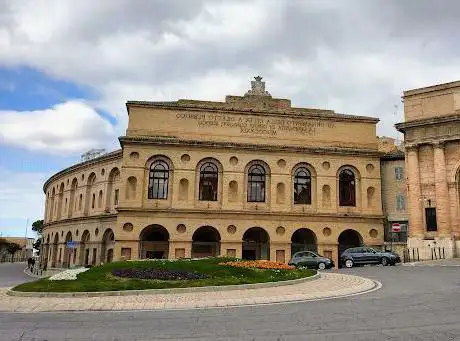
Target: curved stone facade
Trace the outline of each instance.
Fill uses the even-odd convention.
[[[123,259],[196,257],[214,255],[269,259],[287,262],[294,251],[312,249],[336,259],[341,249],[359,244],[383,246],[383,221],[381,200],[380,163],[375,127],[377,119],[366,117],[337,114],[331,111],[291,107],[289,100],[272,98],[265,90],[262,94],[248,94],[243,97],[228,96],[225,103],[181,100],[177,102],[127,102],[129,122],[126,136],[119,138],[123,149],[74,166],[57,173],[44,184],[46,202],[43,256],[49,267],[91,264]],[[262,87],[258,78],[255,90]]]
[[[107,260],[107,253],[114,252],[107,250],[113,249],[119,196],[122,154],[121,150],[107,154],[103,156],[68,168],[51,177],[44,185],[44,191],[46,195],[44,222],[45,226],[43,234],[44,240],[42,256],[47,260],[48,267],[57,267],[78,264],[98,264]],[[66,246],[67,241],[76,241],[77,248],[73,249]]]

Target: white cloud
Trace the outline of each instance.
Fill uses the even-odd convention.
[[[83,102],[75,101],[71,101],[56,105],[50,109],[31,111],[0,111],[0,144],[16,146],[35,151],[68,154],[82,151],[92,148],[103,147],[107,144],[108,140],[112,139],[114,130],[110,123],[105,120],[92,108]]]
[[[44,201],[45,197],[42,188],[44,183],[49,176],[49,174],[28,172],[15,172],[9,171],[0,167],[0,219],[10,220],[19,219],[25,219],[26,216],[29,217],[31,222],[38,219],[42,219],[44,210]]]
[[[223,100],[226,94],[242,94],[248,89],[250,78],[258,73],[266,77],[268,90],[276,97],[290,97],[296,106],[325,107],[341,112],[381,117],[379,133],[394,135],[394,106],[400,103],[402,89],[455,80],[459,73],[459,30],[455,31],[459,6],[458,1],[446,1],[440,4],[427,0],[407,1],[383,0],[374,2],[351,0],[345,5],[338,1],[326,0],[298,1],[248,0],[217,1],[209,0],[165,1],[119,0],[82,1],[55,0],[5,2],[0,22],[0,65],[25,65],[36,68],[50,75],[91,87],[101,96],[93,103],[98,108],[103,108],[119,120],[115,133],[122,133],[126,127],[127,117],[124,103],[125,99],[144,100],[173,100],[180,98]],[[402,119],[400,110],[396,119]]]

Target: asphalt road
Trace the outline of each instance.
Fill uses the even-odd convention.
[[[366,267],[344,271],[379,280],[383,285],[382,289],[368,294],[346,298],[320,301],[279,305],[221,309],[176,311],[126,312],[50,313],[25,314],[0,313],[0,340],[42,341],[67,340],[138,340],[265,340],[318,340],[322,341],[341,340],[460,340],[460,267],[398,267]]]
[[[26,266],[26,263],[13,263],[7,262],[5,263],[0,263],[0,287],[8,287],[16,285],[24,282],[33,280],[34,279],[24,274],[24,270]],[[0,337],[0,341],[4,341]]]

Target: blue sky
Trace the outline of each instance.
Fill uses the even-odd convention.
[[[81,154],[92,148],[105,148],[109,151],[119,148],[117,137],[123,135],[127,126],[126,100],[175,100],[183,98],[223,101],[226,94],[241,95],[245,93],[253,76],[262,75],[267,83],[267,89],[274,97],[291,98],[293,106],[330,109],[340,113],[380,117],[377,134],[401,138],[392,125],[403,120],[403,109],[400,96],[403,90],[457,80],[460,74],[460,32],[458,28],[459,1],[350,0],[346,2],[333,0],[286,1],[276,0],[186,0],[154,1],[134,0],[58,0],[36,1],[0,1],[0,234],[24,236],[26,222],[42,218],[44,206],[43,182],[54,173],[79,161]]]
[[[70,82],[49,77],[39,70],[23,66],[17,67],[0,67],[0,111],[12,111],[17,112],[45,110],[61,103],[71,100],[94,100],[94,93],[90,88],[78,85]],[[27,187],[27,180],[34,189],[33,198],[38,200],[43,194],[34,179],[46,180],[48,176],[79,161],[79,154],[75,152],[51,155],[45,152],[39,152],[12,145],[1,145],[0,146],[0,171],[25,175],[23,187]],[[4,236],[22,235],[26,233],[27,220],[29,219],[29,225],[34,221],[41,218],[43,211],[41,204],[33,207],[24,207],[23,212],[17,212],[10,217],[4,204],[0,209],[0,234]],[[116,124],[116,119],[102,110],[98,110],[99,115],[112,124]],[[5,200],[4,196],[11,198],[9,189],[2,185],[0,196]],[[16,204],[19,208],[21,201],[21,194],[13,195]],[[31,180],[26,175],[36,175]],[[30,225],[28,234],[32,235]]]

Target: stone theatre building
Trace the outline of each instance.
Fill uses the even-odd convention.
[[[434,248],[442,248],[447,258],[459,256],[460,244],[460,81],[405,91],[403,96],[405,116],[405,122],[397,124],[396,128],[405,134],[405,146],[409,211],[409,235],[407,246],[411,249],[418,249],[421,259],[431,259]]]
[[[224,102],[181,100],[173,102],[154,102],[130,101],[126,103],[129,119],[126,135],[119,138],[122,149],[65,169],[52,176],[44,185],[46,200],[43,256],[49,267],[104,263],[112,260],[150,258],[174,258],[225,255],[254,259],[268,259],[287,262],[294,251],[311,249],[335,259],[342,249],[363,244],[383,246],[383,223],[381,193],[380,156],[376,134],[377,118],[342,114],[329,110],[292,107],[290,100],[273,98],[266,90],[261,76],[251,82],[251,89],[243,96],[227,96]]]

